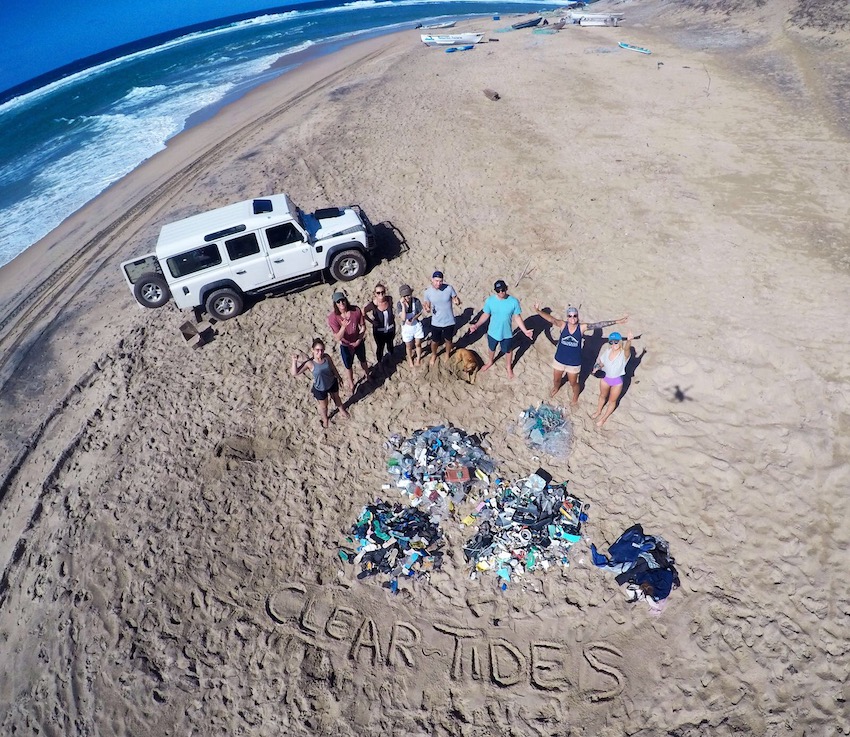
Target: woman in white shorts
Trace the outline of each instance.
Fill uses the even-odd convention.
[[[399,289],[400,300],[397,304],[397,312],[401,326],[402,339],[405,345],[408,365],[414,367],[414,344],[415,346],[415,365],[419,366],[421,362],[422,347],[421,343],[424,338],[424,331],[420,319],[423,308],[419,299],[413,296],[413,289],[407,284],[402,284]]]

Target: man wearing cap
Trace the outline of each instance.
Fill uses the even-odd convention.
[[[617,324],[625,324],[628,320],[628,314],[618,319],[587,323],[580,322],[578,308],[570,305],[566,312],[566,321],[556,317],[550,313],[541,310],[539,304],[534,304],[535,310],[538,315],[562,331],[560,335],[553,362],[553,385],[549,396],[554,397],[561,388],[564,373],[566,373],[572,391],[571,406],[577,405],[581,388],[579,380],[582,366],[582,345],[583,335],[587,332]]]
[[[526,327],[521,315],[521,309],[519,301],[514,297],[508,295],[508,289],[507,284],[499,278],[494,285],[495,294],[488,297],[484,305],[482,315],[470,329],[470,333],[475,331],[486,322],[489,322],[487,333],[489,354],[488,361],[482,366],[481,371],[485,371],[493,365],[497,347],[501,347],[502,352],[507,358],[507,374],[510,379],[514,378],[512,366],[513,342],[513,330],[516,325],[530,340],[533,336],[532,331]]]
[[[431,356],[428,364],[432,366],[436,363],[438,349],[444,343],[446,344],[445,359],[448,363],[453,347],[453,340],[455,332],[455,317],[453,307],[461,305],[461,300],[452,286],[444,283],[442,271],[433,271],[431,285],[423,294],[423,306],[431,314]]]

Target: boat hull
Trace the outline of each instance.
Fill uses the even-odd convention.
[[[511,28],[517,30],[525,28],[531,28],[537,26],[542,20],[542,16],[528,21],[516,23],[511,25]]]
[[[481,43],[484,33],[464,33],[462,34],[421,34],[421,39],[424,44],[428,46],[460,46]]]

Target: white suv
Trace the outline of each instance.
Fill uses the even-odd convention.
[[[265,198],[244,201],[165,225],[162,229],[154,252],[120,264],[128,286],[139,303],[148,308],[162,307],[172,296],[179,308],[204,307],[211,316],[219,320],[227,320],[240,314],[244,306],[244,295],[266,291],[270,287],[327,269],[335,280],[349,281],[363,275],[375,247],[373,227],[359,207],[321,209],[309,215],[296,207],[285,193]]]

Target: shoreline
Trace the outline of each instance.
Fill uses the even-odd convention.
[[[847,599],[834,577],[850,563],[850,533],[840,523],[850,512],[850,354],[822,336],[846,318],[850,270],[836,257],[850,205],[845,183],[850,138],[840,132],[824,81],[804,77],[834,53],[796,47],[773,8],[709,15],[654,1],[628,11],[635,25],[540,34],[511,32],[461,55],[425,48],[409,30],[364,41],[315,59],[255,89],[188,130],[0,271],[0,653],[11,676],[0,688],[0,728],[117,734],[309,734],[380,729],[408,734],[533,733],[555,737],[570,723],[586,734],[689,732],[780,734],[789,722],[806,731],[847,730]],[[440,422],[485,436],[501,478],[520,478],[542,466],[589,507],[581,540],[569,551],[569,568],[515,577],[503,591],[488,574],[472,578],[462,549],[473,528],[447,521],[444,568],[393,593],[336,554],[364,505],[386,495],[386,438]],[[215,324],[213,341],[194,351],[179,333],[187,311],[139,308],[125,286],[117,264],[152,247],[163,223],[236,201],[282,191],[304,208],[360,203],[393,248],[361,279],[259,300],[235,320]],[[461,295],[459,342],[485,356],[487,340],[465,332],[499,277],[508,283],[535,338],[518,345],[512,381],[501,358],[471,386],[440,364],[409,369],[401,356],[389,377],[348,397],[351,420],[336,416],[323,432],[308,382],[287,375],[288,357],[319,336],[331,341],[326,320],[336,288],[362,306],[377,281],[421,294],[437,267]],[[569,302],[590,322],[630,315],[625,329],[640,335],[621,403],[601,431],[590,418],[601,386],[591,377],[573,410],[565,386],[553,401],[567,410],[574,438],[568,456],[539,456],[513,430],[519,410],[548,401],[557,333],[534,316],[533,304],[560,314]],[[591,542],[602,551],[635,522],[668,541],[683,583],[660,612],[628,601],[611,576],[591,565]],[[734,46],[743,34],[733,22],[764,34],[759,46]],[[620,40],[652,48],[649,57],[618,50]],[[696,46],[709,28],[723,53]],[[787,330],[791,314],[814,329]],[[475,21],[489,35],[505,22]]]
[[[181,133],[212,118],[221,110],[232,104],[236,104],[250,92],[296,70],[303,65],[327,55],[336,54],[349,46],[373,39],[404,33],[411,29],[395,29],[391,30],[376,30],[361,32],[352,37],[324,41],[314,44],[307,48],[282,56],[253,81],[244,85],[241,89],[232,91],[219,101],[190,115]]]

